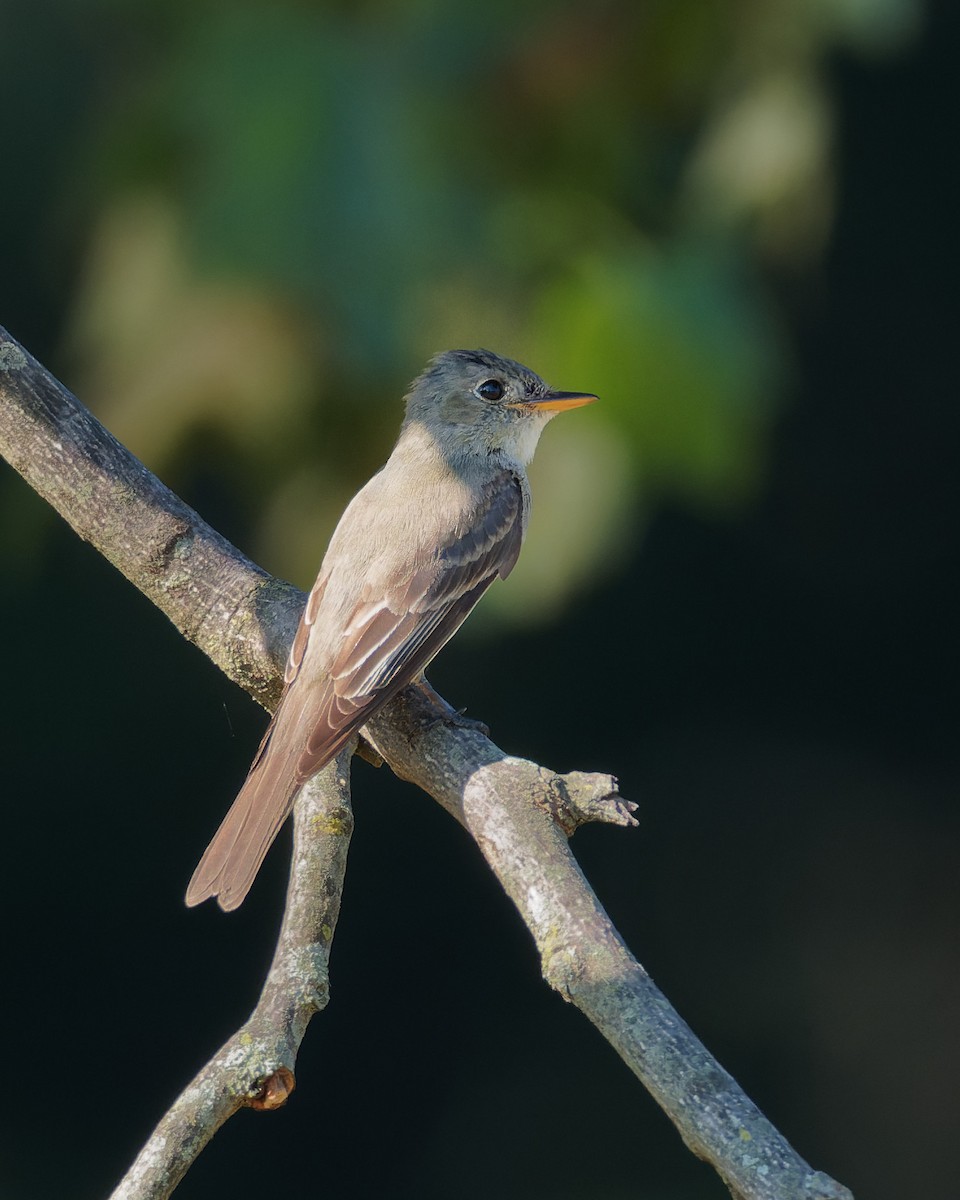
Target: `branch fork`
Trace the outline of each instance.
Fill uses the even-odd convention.
[[[669,1116],[692,1151],[713,1165],[737,1200],[853,1200],[847,1188],[809,1167],[696,1038],[629,951],[572,857],[567,838],[586,820],[634,826],[636,805],[622,798],[613,776],[574,771],[564,776],[505,753],[427,687],[410,686],[365,727],[363,752],[426,791],[468,830],[534,936],[545,980],[596,1025]],[[283,663],[306,597],[250,562],[150,473],[5,331],[0,328],[0,452],[82,537],[95,546],[229,676],[270,710],[279,698]],[[261,997],[250,1019],[217,1052],[172,1105],[113,1194],[113,1200],[161,1200],[169,1196],[217,1128],[242,1106],[265,1110],[281,1106],[293,1091],[296,1054],[310,1019],[327,1004],[329,952],[337,921],[352,822],[349,781],[350,747],[304,786],[295,804],[295,844],[283,924]]]

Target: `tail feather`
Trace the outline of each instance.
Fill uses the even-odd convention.
[[[185,897],[187,906],[195,906],[210,897],[216,897],[221,908],[229,912],[239,906],[249,890],[267,852],[291,810],[297,788],[283,787],[275,772],[263,769],[268,763],[261,763],[252,771],[202,857],[189,883]]]
[[[307,708],[305,692],[299,703],[289,690],[285,695],[265,736],[246,780],[202,857],[188,885],[185,898],[187,906],[195,906],[214,896],[222,910],[231,911],[241,904],[250,888],[269,849],[292,810],[296,795],[305,778],[319,770],[337,754],[366,716],[365,711],[356,715],[352,723],[333,732],[305,776],[298,766],[313,717]],[[285,710],[283,722],[278,722],[281,710]]]
[[[213,896],[224,911],[231,911],[241,905],[273,841],[290,813],[300,786],[330,762],[362,726],[404,687],[411,676],[406,672],[398,674],[388,685],[358,698],[343,697],[337,692],[335,679],[328,679],[320,692],[289,683],[241,790],[199,862],[186,891],[186,905],[194,906]],[[415,674],[423,670],[418,657],[412,664]]]

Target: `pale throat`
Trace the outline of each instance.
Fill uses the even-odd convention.
[[[544,413],[522,418],[509,430],[509,436],[504,438],[502,448],[504,452],[512,457],[521,465],[525,467],[531,462],[538,444],[540,436],[546,424],[554,414]]]

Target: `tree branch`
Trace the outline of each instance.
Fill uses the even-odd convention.
[[[602,1032],[672,1120],[690,1150],[713,1165],[738,1200],[852,1200],[848,1190],[806,1164],[699,1041],[630,952],[589,886],[570,850],[563,825],[583,813],[604,813],[604,819],[626,823],[614,777],[576,772],[561,777],[527,760],[507,756],[478,732],[452,728],[438,716],[456,717],[443,700],[409,688],[403,708],[375,718],[365,732],[394,771],[428,792],[469,831],[534,936],[546,981],[579,1009]]]
[[[407,688],[364,732],[397,774],[420,785],[467,828],[528,925],[540,952],[544,978],[598,1027],[659,1102],[693,1152],[713,1164],[738,1200],[851,1200],[847,1189],[807,1165],[699,1042],[627,949],[568,850],[567,835],[587,818],[632,824],[631,805],[620,798],[613,777],[575,773],[564,776],[505,754],[476,730],[466,729],[440,697],[422,688]],[[83,537],[98,548],[228,675],[269,708],[277,699],[282,662],[304,600],[299,591],[264,574],[163,486],[10,337],[0,329],[0,451]],[[233,1067],[228,1051],[243,1036],[241,1029],[172,1107],[126,1179],[150,1170],[150,1149],[172,1129],[180,1129],[179,1165],[166,1166],[171,1189],[215,1129],[263,1083],[263,1071],[293,1070],[294,1039],[266,1054],[263,1041],[243,1066]],[[329,938],[317,938],[315,918],[307,957],[318,966],[310,984],[295,983],[312,1001],[281,1000],[282,940],[257,1015],[270,992],[271,1030],[296,1031],[296,1045],[323,989]],[[297,880],[298,856],[283,930],[312,885]],[[194,1129],[201,1096],[203,1133],[194,1147],[182,1130]],[[344,784],[323,802],[348,813]],[[125,1200],[168,1195],[164,1190],[121,1190]],[[330,850],[329,878],[336,880],[344,862]],[[325,772],[319,790],[332,786]]]
[[[299,589],[275,579],[247,559],[154,476],[94,418],[92,414],[0,327],[0,453],[82,538],[94,546],[169,617],[179,631],[268,710],[275,706],[282,684],[282,665],[305,600]]]
[[[348,780],[352,745],[301,788],[294,810],[294,847],[284,917],[271,967],[257,1005],[249,1020],[213,1056],[171,1106],[112,1195],[111,1200],[167,1200],[218,1127],[243,1106],[265,1111],[282,1106],[295,1086],[294,1071],[297,1053],[309,1021],[328,1001],[328,960],[339,912],[349,842],[353,824]]]

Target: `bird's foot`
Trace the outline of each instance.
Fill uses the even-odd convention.
[[[464,716],[465,710],[453,709],[433,688],[423,677],[410,686],[416,688],[425,703],[425,710],[421,717],[421,730],[426,732],[440,724],[479,733],[486,737],[490,737],[490,729],[484,722]]]
[[[464,716],[466,709],[453,710],[450,714],[436,717],[435,722],[442,722],[448,726],[480,733],[485,737],[490,737],[490,727],[482,721]]]

